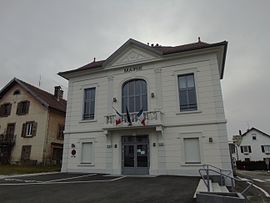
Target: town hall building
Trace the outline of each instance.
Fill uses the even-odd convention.
[[[198,170],[204,164],[210,164],[223,169],[231,169],[226,126],[220,80],[223,78],[227,47],[227,42],[207,43],[200,41],[179,46],[163,46],[158,44],[152,45],[142,43],[133,39],[130,39],[105,60],[92,62],[82,67],[64,72],[60,72],[59,75],[66,78],[69,82],[62,167],[62,172],[81,172],[136,175],[179,175],[194,176],[198,175]]]

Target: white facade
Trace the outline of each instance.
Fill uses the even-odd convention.
[[[58,73],[69,80],[69,87],[65,131],[64,149],[62,171],[67,172],[84,172],[118,174],[123,174],[123,145],[123,136],[133,136],[148,135],[147,151],[142,153],[148,153],[148,164],[149,170],[146,174],[155,175],[161,174],[178,175],[198,175],[198,170],[202,164],[211,164],[224,169],[231,169],[226,126],[220,82],[223,72],[226,50],[224,44],[217,44],[200,49],[194,49],[172,54],[163,55],[153,50],[154,48],[130,39],[106,60],[101,67],[87,68]],[[132,79],[144,79],[147,84],[147,98],[148,110],[144,113],[148,117],[145,127],[138,122],[133,122],[131,127],[124,123],[116,126],[113,107],[121,113],[122,84]],[[195,82],[197,103],[197,110],[181,112],[179,106],[178,75],[193,73]],[[84,102],[84,89],[96,87],[95,104],[95,114],[93,120],[83,120]],[[89,158],[85,157],[83,151],[89,152]],[[131,113],[132,120],[135,117]],[[197,159],[193,162],[188,160]],[[84,162],[85,158],[89,163]]]
[[[255,128],[252,128],[242,135],[240,145],[236,145],[236,151],[238,160],[245,161],[264,161],[265,158],[270,158],[270,135],[267,134],[260,131]]]

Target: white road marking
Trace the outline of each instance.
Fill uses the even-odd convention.
[[[3,180],[8,181],[12,181],[21,182],[30,183],[37,182],[41,183],[40,182],[44,183],[49,182],[61,181],[75,179],[80,178],[93,176],[98,174],[87,174],[85,175],[81,175],[73,177],[68,178],[54,179],[46,181],[42,181],[27,179],[29,180],[25,179],[10,178],[6,178]]]
[[[248,179],[237,176],[240,180],[247,181],[251,181]]]
[[[0,179],[11,178],[17,178],[21,177],[34,176],[47,175],[56,174],[60,173],[59,174],[62,172],[44,172],[40,173],[36,173],[28,174],[23,174],[9,175],[0,176]]]
[[[98,174],[85,174],[87,175],[83,175],[67,178],[56,179],[45,181],[43,181],[43,183],[50,182],[61,181],[75,179],[84,177],[88,177],[93,176]]]
[[[85,183],[96,183],[109,182],[113,182],[124,178],[127,176],[120,176],[120,177],[112,179],[106,180],[98,180],[82,181],[77,181],[61,182],[41,182],[25,183],[5,183],[1,184],[0,182],[0,186],[16,186],[33,185],[42,185],[59,184],[68,184]]]
[[[264,193],[266,197],[270,197],[269,193],[265,191],[265,190],[254,184],[252,184],[254,187],[258,189]]]
[[[263,192],[266,197],[270,197],[269,193],[265,191],[265,190],[258,186],[253,183],[252,182],[252,186],[253,186],[258,189],[262,192]],[[240,176],[237,176],[239,179],[249,181],[249,179],[238,177]],[[259,180],[259,179],[258,178],[258,180]]]
[[[27,180],[12,178],[6,178],[3,180],[7,181],[11,181],[22,182],[40,182],[42,181],[32,180]]]
[[[257,179],[253,179],[254,181],[261,182],[266,182],[263,180]]]

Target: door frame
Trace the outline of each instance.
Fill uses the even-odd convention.
[[[149,135],[138,135],[134,136],[130,135],[123,135],[125,136],[121,136],[121,173],[124,175],[147,175],[149,174],[150,164],[150,150],[149,139]],[[147,159],[147,167],[137,167],[137,146],[140,145],[146,145],[147,147],[147,153],[146,151]],[[124,167],[124,146],[131,146],[129,145],[134,146],[134,167]],[[141,137],[142,136],[146,136],[147,138],[147,142],[139,142],[136,140],[137,137]],[[135,138],[135,140],[136,141],[130,142],[124,142],[124,137],[131,137]]]

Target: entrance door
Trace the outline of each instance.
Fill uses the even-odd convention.
[[[123,136],[122,139],[122,174],[137,175],[149,174],[149,141],[148,136]]]
[[[30,160],[31,149],[31,145],[24,145],[23,147],[22,145],[21,160],[24,161]]]

